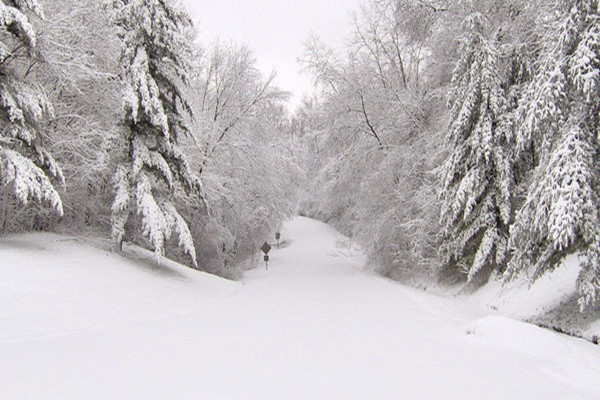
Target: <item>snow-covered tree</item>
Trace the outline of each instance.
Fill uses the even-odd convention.
[[[441,220],[444,225],[442,251],[446,268],[457,269],[466,275],[469,282],[484,271],[503,270],[506,264],[508,229],[513,214],[511,192],[514,186],[513,167],[513,142],[512,115],[503,85],[501,70],[501,57],[494,35],[489,39],[483,21],[483,16],[477,12],[466,17],[463,27],[465,32],[459,47],[459,59],[453,73],[449,102],[451,109],[451,120],[448,137],[452,152],[443,168],[443,188],[441,194],[443,201]]]
[[[532,152],[536,165],[531,177],[526,199],[516,218],[516,222],[511,231],[511,243],[515,248],[515,255],[506,274],[512,276],[521,271],[528,271],[532,280],[553,268],[570,252],[579,251],[582,259],[582,268],[578,281],[581,309],[600,300],[600,158],[600,25],[599,4],[597,0],[571,0],[552,2],[542,15],[540,25],[545,34],[538,71],[525,96],[522,111],[522,122],[517,137],[520,153]]]
[[[200,179],[194,175],[186,158],[177,145],[178,137],[189,134],[188,120],[191,110],[181,84],[188,82],[191,50],[186,31],[191,25],[190,17],[168,0],[115,0],[113,4],[118,28],[122,39],[121,70],[124,86],[123,115],[124,133],[127,150],[124,162],[119,165],[114,177],[115,197],[112,207],[113,215],[112,235],[115,241],[121,243],[125,234],[126,224],[134,210],[141,221],[143,235],[148,238],[157,256],[164,255],[165,242],[174,232],[178,235],[180,247],[196,262],[195,249],[188,225],[172,203],[177,190],[182,188],[189,195],[203,202],[203,193]]]
[[[0,92],[0,175],[3,194],[2,203],[3,212],[0,229],[4,229],[6,223],[9,195],[16,199],[24,206],[31,200],[48,203],[58,214],[63,215],[63,208],[60,196],[53,186],[51,177],[64,184],[64,179],[58,164],[44,146],[43,139],[43,120],[53,114],[52,105],[46,96],[42,88],[29,81],[27,75],[27,66],[30,62],[36,46],[36,34],[28,15],[43,17],[42,9],[36,0],[22,1],[0,0]]]

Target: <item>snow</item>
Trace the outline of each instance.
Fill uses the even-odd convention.
[[[578,255],[572,254],[567,257],[555,270],[544,275],[531,285],[528,279],[523,277],[504,286],[499,279],[493,279],[484,287],[471,296],[470,301],[481,303],[498,310],[503,314],[516,319],[526,319],[550,311],[571,296],[577,293],[576,284],[580,269]]]
[[[458,298],[437,296],[400,285],[363,270],[364,257],[343,247],[347,239],[322,223],[299,217],[288,223],[281,234],[289,246],[271,251],[268,271],[263,266],[247,273],[243,283],[231,282],[177,265],[165,259],[158,266],[150,252],[128,247],[124,257],[92,247],[70,237],[47,234],[10,236],[0,239],[0,399],[71,398],[332,399],[482,399],[526,398],[531,399],[600,399],[600,348],[589,343],[504,317],[489,308]]]
[[[521,276],[507,283],[503,283],[501,278],[491,279],[488,284],[476,292],[465,297],[465,301],[486,306],[508,317],[524,321],[529,321],[545,326],[558,328],[591,341],[596,340],[600,335],[600,321],[598,312],[589,307],[584,314],[580,312],[577,300],[580,296],[577,290],[577,280],[581,270],[582,257],[578,254],[571,254],[566,257],[554,270],[546,273],[531,284],[528,277]]]

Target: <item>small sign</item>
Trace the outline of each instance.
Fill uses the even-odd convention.
[[[266,242],[261,246],[260,250],[261,249],[265,255],[268,254],[271,249],[271,246]]]
[[[275,235],[276,240],[279,240],[281,237],[281,235],[278,231]]]
[[[268,269],[268,267],[269,255],[265,254],[264,257],[265,265],[267,271]]]

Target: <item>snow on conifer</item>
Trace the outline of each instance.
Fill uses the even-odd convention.
[[[196,262],[194,245],[188,226],[173,204],[172,199],[178,189],[182,188],[203,202],[201,182],[192,172],[182,152],[176,146],[179,135],[190,133],[185,117],[191,110],[180,87],[187,82],[191,49],[184,32],[192,24],[186,13],[175,8],[172,1],[154,0],[114,0],[113,6],[122,41],[121,68],[124,86],[123,105],[123,118],[127,148],[123,163],[118,167],[113,180],[116,193],[112,208],[112,236],[119,244],[124,238],[126,224],[134,210],[141,221],[143,234],[150,242],[157,256],[164,255],[165,242],[174,232],[179,238],[179,246]]]
[[[459,46],[460,57],[454,70],[449,97],[451,116],[448,138],[452,152],[443,168],[444,180],[441,195],[443,201],[441,220],[444,225],[442,251],[446,268],[457,269],[466,274],[470,282],[483,270],[503,269],[506,260],[508,227],[512,219],[511,192],[513,185],[512,144],[513,138],[511,113],[501,79],[500,55],[494,40],[487,39],[481,14],[473,13],[466,18],[463,24],[464,35]]]
[[[0,0],[0,28],[5,32],[0,39],[0,119],[2,127],[0,131],[0,171],[1,185],[14,195],[22,205],[27,205],[30,200],[48,203],[58,214],[63,215],[62,202],[50,179],[54,178],[64,185],[64,178],[60,168],[52,156],[43,146],[41,134],[43,120],[53,114],[53,108],[42,88],[28,82],[12,61],[20,57],[30,57],[36,43],[36,33],[26,13],[34,13],[39,17],[43,17],[42,9],[36,0],[18,1],[8,1]]]
[[[522,271],[528,272],[531,279],[536,279],[544,272],[553,268],[570,252],[580,251],[582,267],[578,282],[580,296],[579,305],[583,308],[598,301],[600,293],[600,165],[598,158],[600,147],[598,140],[600,116],[600,18],[597,0],[571,0],[556,3],[549,13],[561,17],[550,21],[538,71],[527,92],[522,112],[523,123],[517,135],[517,142],[521,151],[532,149],[538,162],[534,169],[526,200],[517,215],[516,222],[511,231],[511,244],[516,250],[506,275],[511,277]]]

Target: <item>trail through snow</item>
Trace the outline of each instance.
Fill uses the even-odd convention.
[[[600,399],[600,347],[493,314],[491,310],[477,307],[459,299],[434,296],[362,271],[363,258],[343,247],[343,236],[321,223],[300,216],[286,225],[282,236],[292,241],[289,247],[272,250],[268,272],[264,266],[248,273],[242,284],[226,281],[167,262],[160,267],[145,259],[130,260],[53,235],[24,235],[0,239],[0,398],[165,399]]]

